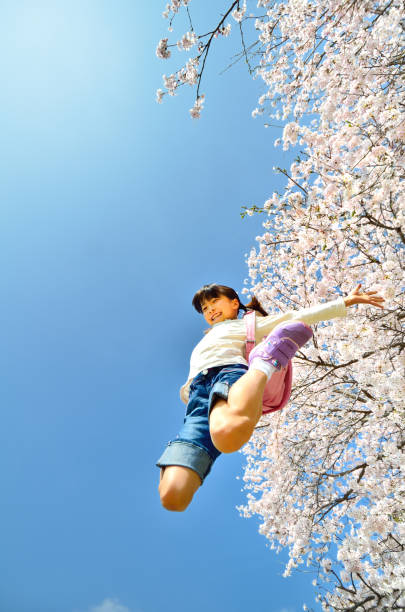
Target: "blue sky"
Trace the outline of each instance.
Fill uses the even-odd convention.
[[[261,227],[261,217],[240,219],[241,205],[262,204],[283,181],[274,175],[272,166],[288,164],[288,158],[271,144],[280,133],[264,129],[262,121],[250,118],[262,85],[251,80],[243,64],[219,76],[239,46],[236,37],[219,42],[208,62],[202,91],[207,97],[201,121],[188,118],[195,91],[189,88],[158,106],[154,99],[163,72],[169,73],[189,56],[174,53],[175,62],[164,63],[154,55],[158,40],[165,35],[167,24],[162,18],[163,2],[89,0],[3,1],[0,16],[1,133],[0,284],[2,426],[0,436],[1,487],[0,528],[0,612],[201,612],[238,611],[297,612],[313,601],[311,573],[300,573],[289,579],[282,579],[284,555],[276,556],[257,532],[258,521],[241,519],[235,507],[245,502],[239,479],[244,461],[240,454],[220,458],[186,514],[173,514],[161,509],[157,494],[158,471],[154,464],[168,440],[176,434],[185,413],[177,392],[187,376],[190,353],[206,326],[190,305],[194,292],[206,282],[220,282],[241,290],[248,271],[244,259]],[[203,27],[203,1],[193,0],[192,13]]]

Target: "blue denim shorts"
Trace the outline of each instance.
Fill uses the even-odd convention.
[[[224,366],[213,367],[202,371],[192,380],[189,391],[189,399],[183,426],[175,439],[169,442],[165,450],[156,465],[161,468],[170,465],[177,465],[187,467],[195,471],[200,476],[202,483],[210,471],[213,463],[221,453],[215,447],[212,442],[209,430],[209,414],[212,407],[219,398],[227,400],[230,387],[248,370],[247,366],[242,364],[233,364]]]

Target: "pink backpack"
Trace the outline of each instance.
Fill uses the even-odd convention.
[[[270,413],[281,409],[287,404],[291,394],[292,380],[292,364],[289,360],[287,367],[283,368],[272,375],[265,388],[263,398],[263,413]],[[246,324],[246,330],[247,334],[245,354],[247,361],[251,350],[255,345],[255,311],[248,311],[244,317]]]

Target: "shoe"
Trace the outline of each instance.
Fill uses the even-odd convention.
[[[294,356],[299,349],[306,344],[313,335],[312,329],[307,325],[300,321],[284,322],[278,326],[260,343],[252,349],[249,355],[249,365],[256,357],[269,362],[277,368],[286,367],[288,363]]]

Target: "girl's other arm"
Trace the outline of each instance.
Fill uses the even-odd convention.
[[[338,317],[344,317],[347,313],[347,308],[355,304],[363,304],[375,306],[383,309],[382,302],[385,300],[374,291],[360,293],[361,284],[359,285],[346,297],[339,297],[338,299],[298,310],[293,310],[266,317],[258,317],[256,321],[258,341],[274,329],[275,326],[287,320],[300,320],[308,325],[312,325],[321,321],[326,321]]]

